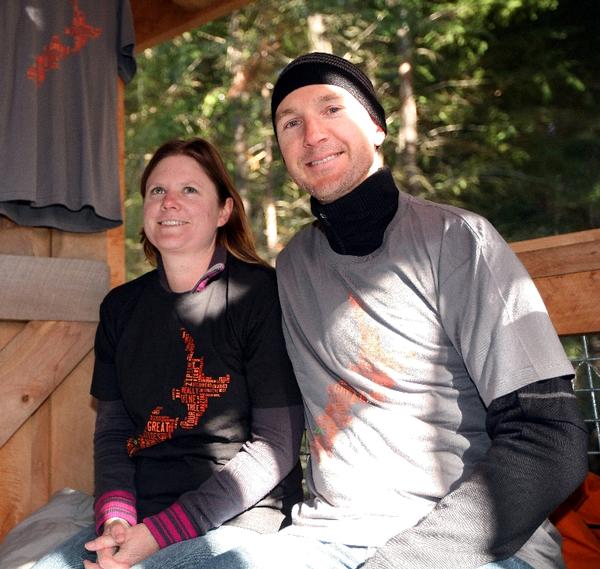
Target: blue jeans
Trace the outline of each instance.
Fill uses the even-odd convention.
[[[230,526],[223,526],[210,531],[204,536],[174,544],[162,549],[130,569],[199,569],[214,556],[221,554],[231,548],[238,547],[254,541],[260,535],[251,530]],[[46,555],[35,564],[31,569],[83,569],[83,559],[95,561],[95,554],[85,550],[84,544],[96,537],[94,528],[90,527],[79,532],[56,549]]]
[[[314,539],[283,534],[258,535],[255,540],[241,547],[231,549],[214,557],[195,569],[353,569],[357,569],[370,557],[375,553],[376,549],[372,547],[350,546],[339,544],[322,542]],[[479,569],[534,569],[530,565],[515,557],[485,565]]]

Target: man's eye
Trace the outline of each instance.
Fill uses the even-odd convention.
[[[292,128],[300,124],[300,120],[298,119],[293,119],[291,120],[286,122],[283,127],[285,129]]]
[[[342,107],[340,106],[332,106],[328,108],[329,115],[330,114],[335,114],[342,110]]]

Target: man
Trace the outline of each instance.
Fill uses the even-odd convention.
[[[274,88],[272,102],[273,123],[282,155],[292,179],[310,194],[315,223],[298,234],[280,255],[277,268],[287,346],[303,394],[311,456],[306,478],[310,497],[294,509],[292,526],[273,537],[258,540],[255,546],[217,556],[210,567],[272,567],[324,569],[341,567],[470,569],[479,567],[561,569],[560,538],[546,518],[582,481],[586,472],[587,435],[571,386],[573,368],[566,358],[535,286],[508,246],[486,220],[470,212],[421,200],[399,192],[378,151],[386,133],[385,114],[368,79],[356,66],[331,54],[313,53],[298,57],[283,70]]]

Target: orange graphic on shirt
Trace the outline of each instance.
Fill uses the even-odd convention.
[[[172,437],[174,432],[178,425],[179,421],[178,417],[173,418],[166,415],[161,415],[162,406],[157,406],[152,411],[149,419],[146,424],[143,434],[138,437],[130,437],[127,441],[127,448],[129,456],[132,456],[144,448],[148,448]]]
[[[187,417],[180,422],[180,426],[185,429],[192,429],[197,425],[200,418],[205,412],[208,406],[209,398],[220,397],[227,389],[230,382],[230,374],[216,378],[204,375],[204,357],[194,358],[195,343],[191,335],[182,328],[182,336],[185,343],[188,363],[186,370],[184,385],[180,388],[173,388],[172,393],[173,400],[179,399],[187,406]]]
[[[354,404],[369,403],[369,398],[376,401],[383,401],[383,394],[375,391],[369,393],[369,397],[357,391],[345,381],[340,379],[337,383],[328,387],[328,403],[323,414],[316,419],[316,425],[311,442],[312,454],[319,460],[323,452],[331,455],[335,438],[339,432],[350,424],[353,418],[351,409]],[[364,310],[353,296],[349,295],[351,310],[358,324],[359,330],[360,345],[357,363],[351,366],[350,370],[356,372],[362,376],[383,387],[393,387],[394,381],[386,373],[377,368],[373,362],[380,362],[388,367],[393,367],[397,364],[384,349],[377,329],[366,321]]]
[[[73,15],[70,27],[64,28],[64,34],[72,37],[72,45],[68,45],[62,42],[58,34],[52,36],[49,43],[35,59],[35,63],[28,68],[27,74],[28,78],[35,82],[38,88],[45,80],[47,71],[52,70],[57,70],[59,67],[59,63],[70,55],[78,52],[84,48],[90,39],[94,39],[100,36],[102,32],[102,28],[94,27],[87,23],[85,14],[79,9],[77,0],[72,0],[73,6]]]
[[[128,455],[132,456],[141,450],[172,438],[174,433],[177,428],[189,430],[197,426],[200,419],[208,407],[209,398],[219,398],[227,389],[231,379],[229,374],[218,377],[204,376],[204,357],[194,357],[195,347],[194,338],[182,327],[181,332],[185,347],[187,364],[182,388],[172,388],[172,401],[179,399],[187,408],[187,413],[185,418],[167,416],[161,414],[162,406],[158,406],[153,409],[142,434],[136,437],[130,437],[127,442]]]

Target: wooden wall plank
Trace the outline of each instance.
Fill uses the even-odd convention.
[[[45,503],[49,497],[48,458],[49,432],[49,408],[41,407],[16,432],[0,450],[0,521],[0,541],[6,532],[30,513]],[[25,322],[0,322],[0,350],[22,331],[26,324]],[[1,411],[4,413],[4,404]]]
[[[520,241],[510,243],[512,248],[516,253],[520,253],[524,251],[533,251],[543,249],[548,249],[587,242],[600,240],[600,229],[592,229],[583,231],[567,233],[559,235]]]
[[[53,393],[50,400],[51,415],[50,424],[50,494],[67,487],[93,494],[93,433],[95,422],[95,406],[93,398],[89,393],[94,361],[93,352],[89,352],[86,356]]]
[[[600,269],[600,240],[596,241],[589,241],[544,249],[519,252],[518,256],[533,278],[553,276]]]
[[[51,246],[49,256],[53,257],[83,259],[102,262],[106,261],[105,240],[106,232],[84,233],[68,232],[51,229]]]
[[[65,322],[30,322],[19,335],[6,345],[0,353],[0,399],[3,408],[0,417],[0,447],[8,440],[17,429],[64,379],[92,348],[96,327],[95,323]]]
[[[520,259],[532,277],[545,303],[553,323],[559,335],[582,334],[600,332],[600,290],[598,286],[600,271],[600,228],[560,235],[511,243],[511,247]]]
[[[32,228],[19,226],[4,216],[0,216],[0,253],[18,255],[50,256],[50,230],[45,228]]]
[[[548,309],[549,314],[558,334],[563,335],[594,333],[600,331],[600,304],[599,300],[600,282],[600,271],[588,271],[564,275],[533,279]]]
[[[16,336],[22,331],[26,324],[25,322],[4,322],[0,321],[0,351]]]
[[[24,440],[29,446],[29,462],[30,466],[28,477],[31,487],[28,492],[29,508],[27,514],[37,509],[45,504],[50,496],[50,475],[51,470],[50,459],[50,436],[51,432],[50,425],[51,412],[49,404],[42,404],[32,416],[24,423],[28,428],[28,435]]]
[[[37,419],[33,417],[23,425],[0,450],[0,491],[2,498],[0,502],[0,539],[18,522],[31,512],[31,495],[39,490],[33,486],[31,472],[32,457],[36,452],[30,442],[34,440],[33,433],[37,432]]]
[[[11,528],[48,499],[49,479],[47,474],[48,456],[49,409],[40,408],[13,435],[0,449],[0,541]],[[50,256],[50,229],[21,227],[4,217],[0,216],[0,253],[18,255]],[[21,333],[26,326],[26,322],[14,322],[0,321],[0,349],[2,349]],[[0,410],[3,415],[7,407],[7,403],[0,399]]]

